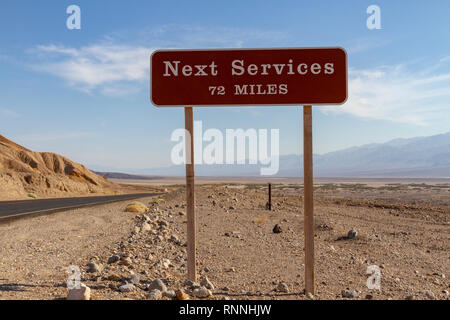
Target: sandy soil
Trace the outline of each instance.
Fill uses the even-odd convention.
[[[65,282],[68,277],[66,270],[69,265],[80,266],[82,281],[91,288],[94,299],[144,299],[148,293],[144,289],[153,279],[162,278],[170,290],[182,288],[189,293],[189,288],[183,284],[186,277],[185,191],[183,187],[169,187],[169,193],[156,202],[154,198],[140,199],[151,208],[147,215],[123,212],[127,202],[74,210],[0,225],[0,299],[63,299],[68,295]],[[450,255],[450,187],[435,188],[408,186],[407,190],[353,187],[334,187],[317,185],[315,207],[316,299],[343,299],[342,290],[358,290],[358,299],[449,299],[450,284],[448,270]],[[273,189],[273,211],[265,210],[266,186],[257,184],[243,185],[216,185],[196,186],[196,199],[198,218],[198,266],[200,277],[207,276],[215,286],[211,299],[304,299],[303,230],[302,188],[294,185],[276,185]],[[381,290],[367,289],[367,267],[375,264],[381,269]],[[140,276],[140,281],[132,292],[120,292],[119,286],[134,273]],[[131,257],[131,265],[127,266],[116,263],[107,264],[108,259],[113,253]],[[89,260],[105,266],[101,272],[86,273]],[[358,236],[352,240],[343,238],[352,227],[358,231]],[[288,293],[274,291],[281,281],[289,287]],[[146,218],[152,227],[150,231],[139,230]],[[275,224],[280,224],[283,232],[275,234],[272,230]],[[438,198],[428,197],[428,193],[440,194]],[[422,188],[422,196],[417,192],[415,188]]]

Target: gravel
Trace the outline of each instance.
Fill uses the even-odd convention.
[[[128,202],[123,202],[73,210],[0,225],[0,273],[5,280],[0,279],[0,286],[7,287],[8,283],[17,284],[17,290],[2,290],[2,299],[51,299],[67,297],[67,289],[63,286],[69,275],[66,271],[68,266],[87,266],[89,262],[106,262],[100,276],[94,273],[83,274],[82,278],[96,299],[142,299],[146,297],[142,288],[147,288],[156,279],[160,279],[167,288],[161,292],[161,299],[173,299],[164,293],[169,287],[182,298],[209,299],[307,299],[302,293],[304,288],[302,200],[296,189],[281,196],[276,188],[273,196],[277,212],[263,210],[267,195],[256,187],[239,189],[199,185],[196,190],[198,222],[198,278],[201,283],[189,286],[184,285],[187,272],[186,248],[175,243],[173,235],[186,244],[186,217],[178,215],[179,209],[174,209],[176,204],[184,205],[185,190],[180,188],[166,196],[164,201],[151,206],[147,221],[144,215],[122,212]],[[364,299],[370,293],[374,299],[402,299],[413,294],[416,299],[448,299],[447,279],[443,277],[448,261],[448,226],[444,207],[409,204],[404,206],[393,200],[389,205],[394,209],[382,208],[379,202],[354,199],[341,200],[334,192],[334,198],[316,197],[315,216],[317,224],[332,226],[315,233],[315,246],[317,255],[316,284],[317,299],[350,299],[342,296],[342,289],[359,292],[355,299]],[[384,265],[381,291],[373,291],[365,287],[367,265]],[[208,265],[208,277],[214,280],[213,287],[229,289],[209,294],[194,296],[193,291],[202,287],[209,290],[203,280]],[[226,199],[232,199],[239,193],[239,210],[226,214],[219,207],[228,208]],[[336,241],[337,237],[348,234],[348,225],[358,232],[357,241]],[[289,285],[289,294],[273,294],[274,287],[280,284],[281,279]],[[274,224],[290,222],[279,236],[271,236]],[[142,228],[144,220],[153,228],[148,232],[134,233],[135,227]],[[132,274],[139,275],[140,281],[133,285]],[[219,206],[213,208],[209,195],[213,196]],[[226,230],[234,230],[229,238],[222,236]],[[25,283],[34,286],[32,291],[20,286]],[[135,289],[121,292],[120,288],[127,285]],[[417,244],[426,244],[423,250],[417,250]],[[149,198],[139,200],[147,205]],[[186,288],[186,292],[179,293],[181,288]],[[169,260],[165,268],[163,259]],[[434,294],[418,294],[428,291]],[[417,274],[410,270],[421,270]],[[388,196],[395,198],[396,193]],[[401,281],[395,282],[397,276]]]

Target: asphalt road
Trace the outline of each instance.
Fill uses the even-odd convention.
[[[9,221],[15,219],[52,213],[58,212],[81,207],[98,205],[103,204],[120,201],[141,198],[151,196],[159,195],[159,193],[140,193],[138,194],[130,194],[110,196],[100,196],[82,197],[64,198],[42,199],[19,200],[11,201],[0,201],[0,222]]]

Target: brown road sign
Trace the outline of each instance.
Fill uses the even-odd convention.
[[[195,179],[193,155],[194,155],[193,106],[236,105],[303,105],[304,175],[304,229],[305,251],[305,291],[314,294],[315,290],[313,178],[312,104],[343,104],[347,98],[347,55],[343,48],[291,48],[287,49],[238,49],[216,50],[160,50],[153,53],[151,59],[151,100],[155,106],[185,106],[186,153],[190,159],[186,164],[186,184],[188,253],[188,278],[195,282],[197,278],[196,264],[197,232],[194,187]],[[269,184],[269,205],[271,201]]]
[[[299,105],[322,104],[343,104],[347,98],[347,56],[345,50],[341,48],[289,48],[287,49],[239,49],[217,50],[159,50],[154,52],[151,57],[151,100],[155,106],[173,106],[252,105]]]

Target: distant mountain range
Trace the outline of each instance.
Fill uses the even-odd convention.
[[[357,147],[353,147],[320,155],[314,155],[314,167],[315,175],[321,177],[393,177],[402,178],[406,177],[417,178],[450,178],[450,132],[427,137],[419,137],[407,139],[395,139],[385,143],[369,144]],[[196,176],[246,176],[260,176],[260,165],[196,165]],[[280,157],[278,177],[291,177],[303,175],[303,162],[302,155],[285,155]],[[145,175],[160,176],[182,176],[186,173],[184,165],[162,168],[146,169],[135,172],[141,176]]]

